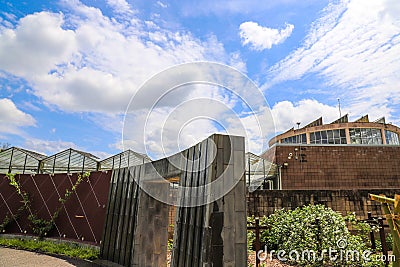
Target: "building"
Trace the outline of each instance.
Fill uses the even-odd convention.
[[[399,188],[400,176],[400,128],[385,121],[384,117],[371,123],[367,115],[353,122],[348,122],[348,114],[329,124],[323,124],[322,117],[301,128],[289,130],[272,138],[269,142],[270,147],[261,157],[278,165],[277,176],[280,182],[273,188],[280,189],[301,189],[305,190],[332,189],[360,189]]]
[[[128,150],[100,161],[98,157],[90,153],[70,148],[49,156],[17,147],[11,147],[0,152],[0,174],[10,173],[27,174],[44,174],[67,173],[78,173],[111,170],[121,168],[134,166],[150,162],[151,160],[147,155]]]

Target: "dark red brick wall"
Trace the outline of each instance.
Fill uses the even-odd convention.
[[[288,167],[283,167],[281,172],[283,189],[339,189],[400,188],[400,146],[317,146],[309,145],[297,146],[277,145],[263,155],[264,158],[272,158],[271,154],[275,154],[274,162],[278,164],[288,163]],[[287,157],[292,153],[291,160]]]
[[[66,239],[81,240],[87,241],[95,244],[99,244],[102,234],[108,198],[108,194],[111,175],[111,171],[107,172],[91,172],[89,179],[85,178],[67,201],[55,222],[56,226],[47,236],[60,238],[65,236]],[[22,189],[29,194],[31,200],[32,212],[44,219],[50,219],[50,214],[53,214],[61,204],[58,199],[64,196],[66,189],[70,190],[77,178],[77,175],[58,174],[52,175],[46,174],[26,175],[16,175],[16,178],[20,181]],[[2,223],[6,215],[17,214],[17,209],[22,206],[21,198],[16,192],[15,188],[9,185],[9,181],[4,174],[0,174],[0,223]],[[17,221],[12,222],[5,228],[5,233],[12,234],[33,234],[30,226],[30,222],[27,220],[28,212],[23,212]]]

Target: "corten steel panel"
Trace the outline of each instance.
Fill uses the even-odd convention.
[[[168,222],[168,206],[165,204],[156,200],[139,188],[138,184],[143,179],[145,166],[140,165],[129,168],[118,169],[114,170],[109,195],[109,200],[107,210],[107,216],[104,227],[103,238],[104,241],[101,246],[101,258],[126,266],[161,266],[165,263],[167,258]],[[168,183],[163,184],[154,184],[154,188],[159,188],[158,193],[159,195],[163,194],[169,190]]]
[[[192,207],[184,207],[184,201],[200,201],[196,198],[195,191],[187,191],[181,190],[181,206],[177,208],[176,222],[175,227],[173,256],[171,266],[246,266],[247,253],[246,218],[244,167],[244,140],[240,137],[215,135],[187,151],[187,160],[186,171],[181,175],[180,186],[193,187],[206,184],[224,178],[223,183],[215,190],[217,194],[227,187],[232,188],[229,192],[213,202],[204,205]],[[198,153],[212,156],[215,152],[215,157],[209,167],[202,171],[202,166],[194,166],[191,159],[196,158]],[[240,178],[237,184],[232,180],[235,174]],[[204,197],[210,197],[211,192],[201,192]],[[210,142],[216,143],[216,147],[210,146]],[[188,195],[190,193],[195,195]]]
[[[272,151],[275,155],[275,161],[278,165],[289,164],[281,168],[282,184],[282,189],[350,189],[385,188],[398,188],[400,180],[400,146],[361,146],[351,145],[337,146],[329,145],[325,146],[311,145],[278,145],[273,147]],[[264,156],[270,156],[268,151]],[[288,157],[291,152],[292,155],[290,159]]]
[[[31,211],[40,218],[49,219],[59,207],[62,207],[58,217],[55,221],[55,228],[46,235],[49,237],[53,237],[77,240],[98,244],[100,243],[104,222],[110,177],[111,173],[101,172],[92,172],[88,178],[84,178],[76,190],[67,201],[63,207],[58,198],[64,198],[67,189],[70,191],[77,179],[77,174],[70,175],[66,174],[60,174],[50,175],[46,174],[28,175],[17,175],[16,178],[20,181],[22,190],[29,194],[31,202]],[[0,210],[11,211],[15,214],[21,205],[21,198],[16,192],[15,188],[9,185],[8,179],[3,175],[1,175],[0,194]],[[33,234],[27,217],[30,213],[25,211],[16,222],[14,220],[5,230],[6,233],[20,233]],[[0,213],[0,221],[3,221],[7,212]]]
[[[152,179],[157,173],[166,178],[179,176],[181,186],[176,194],[170,195],[179,196],[180,205],[176,210],[176,217],[173,256],[171,266],[229,266],[245,266],[247,259],[246,215],[244,169],[244,138],[214,135],[197,145],[169,158],[126,169],[114,170],[109,193],[109,198],[101,251],[101,257],[126,266],[165,266],[168,234],[168,216],[169,206],[148,195],[138,184],[146,186],[149,182],[152,186],[152,193],[160,197],[171,194],[169,182],[159,182],[155,183]],[[184,187],[196,188],[220,178],[221,174],[225,179],[219,190],[231,186],[231,190],[223,197],[207,204],[200,205],[211,197],[210,193],[204,190],[185,190]],[[176,156],[182,156],[179,169],[170,162],[180,158]],[[234,174],[240,179],[237,184],[232,182]],[[211,160],[211,164],[207,164],[208,157],[213,157],[215,153],[215,158]]]

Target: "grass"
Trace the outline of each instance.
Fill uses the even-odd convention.
[[[8,247],[13,248],[31,251],[51,254],[62,255],[69,257],[74,258],[89,260],[93,260],[99,258],[99,250],[95,248],[85,247],[78,244],[70,243],[58,243],[50,241],[45,240],[43,241],[27,239],[7,238],[0,237],[0,246]]]

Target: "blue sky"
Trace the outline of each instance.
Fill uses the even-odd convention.
[[[162,131],[164,144],[160,145],[155,137],[163,126],[161,117],[171,112],[171,103],[154,111],[157,118],[145,127],[141,115],[153,108],[145,105],[130,118],[129,140],[122,141],[125,114],[130,100],[146,81],[161,71],[179,64],[201,61],[217,62],[237,69],[249,77],[260,89],[266,100],[265,104],[257,107],[257,116],[267,118],[271,114],[274,122],[261,132],[265,141],[276,132],[285,131],[300,122],[304,125],[322,115],[326,123],[339,117],[337,97],[341,100],[342,113],[348,113],[352,120],[369,113],[371,121],[385,116],[388,122],[399,124],[400,72],[400,2],[395,0],[368,0],[327,1],[314,0],[248,1],[241,0],[227,1],[143,1],[115,0],[77,1],[2,1],[0,6],[0,143],[6,143],[49,154],[71,147],[91,152],[101,157],[117,153],[123,149],[130,148],[157,158],[177,151],[199,141],[211,133],[222,129],[213,120],[200,119],[188,124],[189,115],[202,117],[201,112],[206,106],[207,116],[215,118],[223,117],[225,132],[236,134],[237,123],[225,116],[226,111],[193,101],[178,113],[187,115],[174,117],[176,128],[183,131]],[[248,121],[234,97],[224,90],[197,86],[186,90],[182,97],[183,102],[199,98],[216,99],[239,114],[241,123],[250,135],[257,126]],[[265,149],[265,145],[255,140],[248,142],[248,148],[257,154]]]

